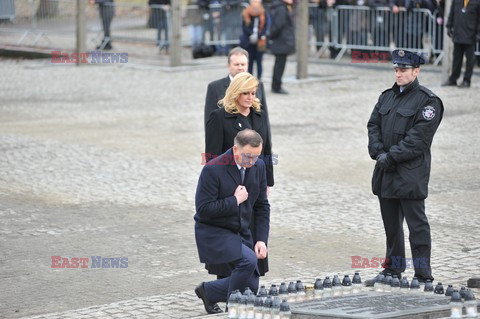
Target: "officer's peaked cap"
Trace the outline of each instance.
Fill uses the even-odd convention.
[[[423,56],[406,50],[401,49],[397,49],[392,52],[392,60],[394,68],[418,68],[420,65],[425,64],[425,60]]]

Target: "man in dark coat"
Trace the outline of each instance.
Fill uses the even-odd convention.
[[[288,94],[288,92],[282,88],[282,79],[285,68],[288,55],[295,53],[295,33],[293,21],[293,0],[276,0],[272,3],[271,12],[272,23],[269,36],[271,41],[270,48],[271,53],[274,54],[275,58],[272,81],[272,92],[282,94]]]
[[[448,80],[443,86],[456,86],[458,77],[460,77],[463,58],[465,54],[466,60],[466,67],[462,84],[458,86],[464,88],[469,88],[475,62],[475,50],[476,42],[480,40],[480,0],[453,0],[450,11],[447,24],[447,33],[452,39],[454,43],[452,72]]]
[[[229,73],[227,77],[216,80],[208,84],[205,103],[204,118],[204,128],[205,128],[211,112],[219,108],[218,101],[224,98],[227,89],[231,81],[236,74],[247,71],[249,55],[247,51],[239,47],[235,47],[228,53],[228,65]],[[261,81],[257,90],[257,97],[260,101],[262,110],[267,117],[268,124],[268,111],[264,87],[263,83]]]
[[[262,160],[257,158],[261,152],[263,140],[258,133],[247,128],[236,135],[233,148],[211,161],[203,168],[198,183],[195,200],[196,212],[194,217],[195,223],[195,236],[200,262],[211,264],[233,264],[233,269],[229,277],[201,283],[195,290],[196,295],[202,300],[208,314],[223,312],[216,303],[226,301],[231,292],[237,289],[243,292],[247,286],[254,292],[258,291],[259,277],[257,266],[257,260],[266,258],[269,232],[270,208],[266,193],[266,174],[265,165]],[[255,233],[253,235],[250,227],[251,223],[255,223]],[[252,242],[255,236],[257,242]]]
[[[431,246],[430,228],[425,212],[424,201],[428,194],[428,183],[430,175],[431,159],[430,149],[434,135],[443,117],[443,105],[441,100],[428,89],[420,85],[417,78],[420,71],[420,65],[426,63],[423,57],[405,50],[396,50],[391,54],[395,69],[396,83],[381,94],[368,122],[368,148],[371,158],[376,161],[372,182],[373,193],[378,196],[387,240],[387,247],[383,273],[401,276],[406,267],[403,222],[406,219],[410,234],[410,243],[416,277],[420,281],[433,280],[430,264]],[[373,285],[377,279],[367,280],[366,285]]]

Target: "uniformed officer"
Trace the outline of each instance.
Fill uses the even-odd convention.
[[[396,83],[381,94],[368,122],[368,131],[369,141],[368,148],[371,158],[376,161],[372,182],[373,193],[378,196],[387,240],[387,247],[383,273],[401,276],[407,265],[415,267],[415,275],[420,281],[433,280],[430,263],[431,249],[430,227],[425,212],[424,200],[427,197],[431,163],[431,154],[430,149],[434,135],[441,121],[443,114],[443,104],[439,97],[426,88],[420,85],[417,78],[420,72],[420,65],[425,63],[425,59],[421,56],[405,50],[394,50],[392,54]],[[405,254],[403,224],[405,218],[410,233],[409,237],[413,261],[406,261]],[[367,280],[367,285],[373,285],[376,279]]]

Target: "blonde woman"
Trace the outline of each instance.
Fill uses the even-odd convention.
[[[263,159],[266,165],[267,171],[267,186],[274,186],[271,144],[271,140],[267,116],[261,109],[260,102],[255,94],[259,84],[258,79],[245,71],[235,76],[228,87],[224,98],[217,103],[222,107],[212,112],[207,122],[205,139],[206,143],[206,153],[207,161],[215,156],[221,155],[233,146],[234,138],[238,132],[244,129],[249,128],[258,132],[264,141],[262,152]]]

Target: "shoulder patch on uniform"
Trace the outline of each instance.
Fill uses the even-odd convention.
[[[422,111],[422,114],[425,120],[429,121],[433,119],[435,117],[436,113],[435,108],[432,106],[428,105],[424,107]]]

